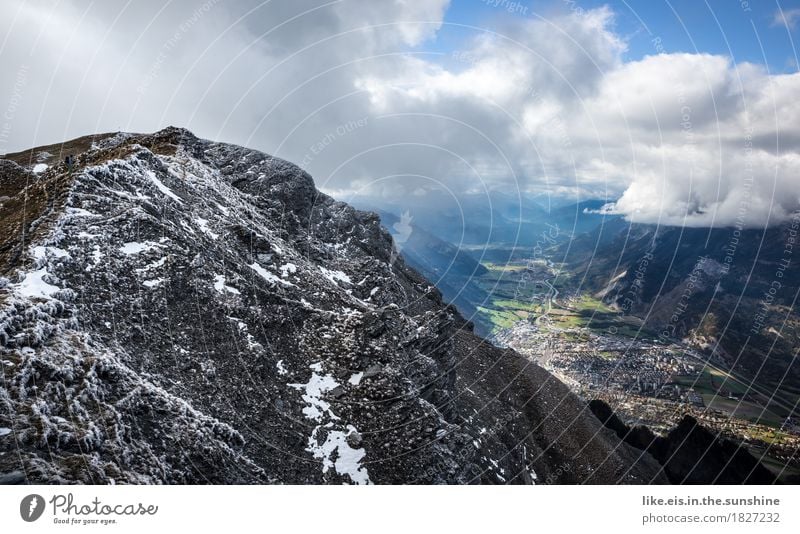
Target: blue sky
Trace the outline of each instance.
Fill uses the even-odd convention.
[[[520,0],[453,0],[445,17],[446,25],[439,33],[434,43],[427,43],[426,49],[446,53],[458,49],[472,32],[453,25],[461,24],[493,29],[501,26],[504,18],[541,16],[547,18],[556,13],[579,9],[588,9],[608,5],[615,13],[616,32],[627,40],[629,49],[624,59],[633,60],[659,52],[702,52],[733,57],[736,62],[752,62],[766,65],[772,73],[797,72],[797,48],[800,44],[800,1],[751,0],[744,2],[733,0],[621,0],[612,1],[592,0]],[[794,28],[775,23],[775,15],[779,8],[788,14],[797,9]],[[660,37],[661,51],[652,41]]]

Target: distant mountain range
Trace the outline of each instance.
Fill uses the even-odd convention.
[[[349,201],[355,206],[399,218],[403,214],[407,214],[415,226],[461,249],[472,249],[477,259],[498,260],[492,251],[500,244],[507,250],[516,247],[529,251],[534,247],[542,245],[542,234],[552,234],[555,228],[561,240],[592,230],[604,220],[619,218],[617,216],[600,214],[598,210],[608,201],[594,199],[577,202],[563,199],[554,199],[550,202],[539,197],[516,195],[493,191],[483,194],[466,194],[455,197],[435,190],[421,196],[401,201],[370,197],[355,197]]]
[[[711,360],[725,367],[779,404],[784,415],[794,414],[800,393],[800,367],[796,363],[797,340],[800,335],[800,316],[797,312],[796,301],[800,288],[799,249],[795,248],[799,222],[794,219],[787,223],[766,229],[656,227],[614,220],[559,246],[554,255],[566,263],[571,272],[581,274],[580,285],[624,313],[642,317],[646,333],[667,338],[686,339],[706,353]]]
[[[411,228],[420,238],[401,250],[410,263],[438,285],[445,297],[475,323],[477,330],[486,336],[496,328],[497,315],[505,322],[519,319],[505,311],[518,296],[518,283],[503,283],[503,269],[525,269],[530,261],[546,260],[557,274],[549,283],[564,287],[569,295],[587,293],[599,299],[622,317],[639,317],[638,336],[667,344],[678,340],[697,350],[709,368],[718,370],[736,380],[718,391],[738,391],[733,401],[724,394],[715,401],[742,417],[758,421],[767,414],[794,429],[800,422],[800,367],[796,364],[800,322],[796,304],[800,283],[796,245],[800,218],[766,229],[664,227],[630,223],[620,217],[602,213],[605,200],[561,204],[548,211],[529,199],[519,218],[520,206],[497,194],[493,196],[492,224],[487,223],[479,207],[463,212],[480,214],[469,223],[471,239],[457,246],[434,234],[461,235],[423,209]],[[739,446],[722,440],[715,444],[712,433],[687,419],[651,451],[657,458],[675,458],[665,470],[673,482],[709,480],[747,481],[771,480],[762,466]],[[709,458],[700,469],[690,470],[694,451],[678,442],[689,436],[730,457],[726,474],[714,473],[719,458]],[[478,242],[473,237],[512,236],[515,241]],[[465,251],[484,266],[490,265],[494,271],[488,275],[465,257]],[[397,216],[381,211],[383,220],[397,222]],[[461,206],[480,203],[477,197],[469,197]],[[515,309],[526,309],[531,303],[523,298]],[[445,211],[444,220],[453,220],[455,214]],[[393,232],[395,239],[410,239]],[[646,445],[631,443],[641,449],[648,449]],[[632,433],[651,432],[647,428]]]
[[[480,282],[483,271],[466,254],[478,262],[504,263],[538,257],[563,265],[577,289],[597,295],[622,313],[645,319],[645,334],[690,341],[714,359],[765,392],[774,392],[786,415],[792,412],[792,405],[800,396],[800,366],[794,365],[800,322],[795,302],[800,286],[800,248],[795,249],[799,219],[766,229],[719,228],[715,229],[632,224],[617,216],[601,214],[600,208],[608,202],[603,198],[576,203],[562,202],[548,211],[540,205],[541,199],[520,199],[496,192],[487,196],[469,195],[459,198],[459,214],[439,198],[444,208],[439,213],[428,202],[414,208],[410,242],[401,250],[411,264],[436,283],[446,297],[469,317],[481,317],[477,308],[492,298]],[[384,221],[399,221],[396,214],[377,207]],[[462,222],[460,213],[472,215]]]
[[[399,250],[407,262],[435,284],[447,301],[455,304],[464,316],[475,322],[477,331],[483,335],[490,333],[490,324],[480,309],[490,303],[499,288],[485,280],[487,270],[483,263],[502,265],[508,262],[551,257],[553,248],[601,225],[617,224],[622,218],[597,213],[606,201],[597,199],[578,202],[554,198],[551,203],[537,197],[516,197],[498,192],[482,195],[465,195],[455,200],[435,191],[411,208],[403,208],[400,204],[372,198],[355,198],[352,202],[358,207],[378,213],[385,227],[392,235]]]

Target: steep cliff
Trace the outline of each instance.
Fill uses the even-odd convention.
[[[317,191],[310,176],[293,164],[250,149],[198,139],[185,129],[169,128],[152,135],[109,134],[11,155],[1,161],[0,222],[3,226],[0,279],[0,476],[4,482],[62,483],[396,483],[664,482],[655,462],[617,439],[556,379],[515,352],[497,349],[473,334],[469,326],[430,283],[404,264],[375,213],[360,212]],[[63,162],[66,153],[76,156],[71,166]]]

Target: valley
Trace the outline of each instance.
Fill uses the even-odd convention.
[[[629,426],[644,425],[664,435],[686,415],[690,415],[714,433],[741,443],[781,478],[797,476],[800,471],[800,459],[797,454],[800,443],[800,420],[793,408],[797,400],[784,392],[774,393],[733,374],[722,361],[683,341],[669,339],[647,328],[643,320],[615,309],[578,287],[579,276],[544,258],[526,261],[512,261],[504,265],[486,262],[487,273],[474,282],[491,297],[476,307],[478,312],[472,319],[497,346],[513,348],[547,369],[587,402],[594,399],[604,400]]]
[[[797,369],[793,365],[791,337],[798,319],[792,306],[774,307],[760,316],[764,323],[758,335],[744,335],[773,266],[769,259],[786,243],[780,227],[763,236],[769,247],[754,249],[748,243],[740,247],[737,264],[722,267],[724,252],[706,249],[709,235],[724,243],[726,230],[654,228],[597,213],[601,201],[562,205],[548,211],[532,202],[517,204],[495,193],[493,214],[464,220],[464,230],[436,222],[436,209],[404,211],[405,226],[398,226],[390,207],[379,210],[385,225],[401,245],[402,253],[409,263],[427,276],[473,325],[475,332],[501,347],[512,348],[551,372],[584,401],[602,400],[630,427],[643,425],[660,435],[666,435],[688,415],[714,434],[746,448],[782,481],[800,477],[800,423]],[[782,280],[790,289],[796,275],[788,270]],[[511,235],[520,237],[509,244],[503,238]],[[466,207],[477,201],[471,199],[462,202]],[[448,221],[456,217],[445,214],[441,220]],[[741,294],[733,300],[740,284]]]

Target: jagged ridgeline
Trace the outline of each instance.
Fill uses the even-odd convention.
[[[152,135],[118,134],[96,136],[6,156],[0,163],[0,368],[0,478],[2,482],[59,483],[642,483],[666,481],[655,460],[622,442],[555,378],[514,352],[495,348],[473,334],[471,328],[425,279],[405,265],[376,214],[360,212],[317,191],[310,176],[293,164],[250,149],[198,139],[185,129],[169,128]]]

